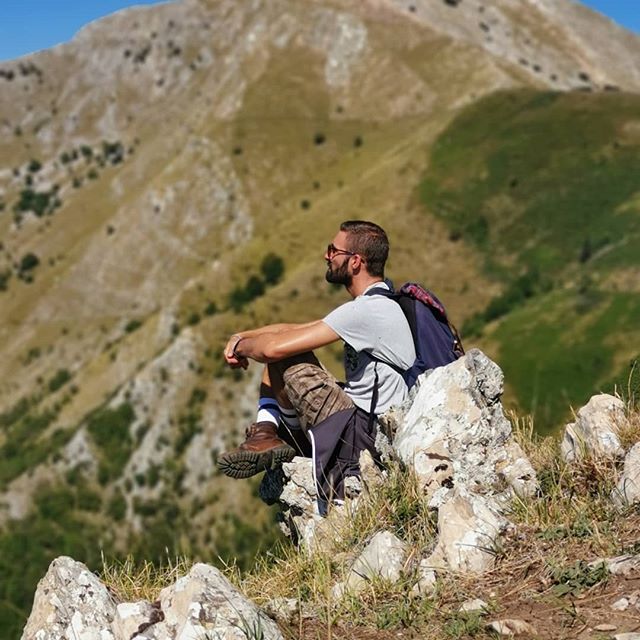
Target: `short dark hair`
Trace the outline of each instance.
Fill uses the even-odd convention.
[[[384,269],[389,251],[389,242],[385,231],[378,225],[370,221],[351,220],[343,222],[340,226],[340,230],[347,233],[347,242],[349,251],[359,254],[364,260],[367,272],[371,275],[377,277],[384,277]]]

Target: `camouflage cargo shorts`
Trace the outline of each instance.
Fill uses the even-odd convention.
[[[311,427],[337,412],[342,410],[354,408],[354,403],[331,373],[324,369],[317,359],[311,355],[312,361],[299,362],[294,364],[289,364],[283,372],[284,389],[300,420],[301,426],[305,433]]]

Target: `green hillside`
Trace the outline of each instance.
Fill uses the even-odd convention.
[[[503,292],[464,324],[463,333],[494,351],[521,408],[535,415],[538,430],[546,431],[559,423],[568,402],[579,406],[591,393],[627,379],[630,364],[640,351],[640,297],[638,256],[640,251],[640,96],[632,94],[571,92],[561,93],[524,90],[496,93],[464,110],[436,141],[420,192],[427,209],[449,225],[451,239],[469,243],[481,252],[483,272],[503,286]]]

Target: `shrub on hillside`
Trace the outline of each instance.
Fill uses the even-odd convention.
[[[130,456],[133,448],[133,439],[130,432],[130,427],[135,419],[135,413],[133,407],[128,403],[124,403],[115,408],[103,408],[94,413],[89,419],[87,425],[87,430],[100,450],[100,459],[98,475],[98,479],[102,485],[120,475]]]
[[[126,515],[127,508],[127,504],[122,492],[118,489],[116,489],[107,506],[107,515],[117,522],[122,521]]]
[[[22,257],[19,264],[18,268],[19,274],[23,275],[28,273],[32,271],[41,263],[37,255],[31,252],[29,252]]]
[[[66,369],[59,369],[49,381],[48,386],[49,391],[53,393],[59,389],[63,386],[70,380],[72,376],[70,372]]]
[[[195,311],[194,311],[188,316],[187,320],[187,324],[191,326],[194,326],[200,323],[201,317],[199,313]]]
[[[274,253],[268,253],[262,261],[260,268],[262,274],[267,285],[274,285],[279,282],[284,272],[284,262],[281,257]]]
[[[124,156],[124,148],[121,142],[117,141],[115,142],[111,142],[103,141],[102,145],[103,155],[106,161],[110,162],[113,165],[119,164],[123,160]]]
[[[229,307],[236,312],[240,311],[244,306],[263,294],[265,290],[265,284],[257,275],[251,275],[247,280],[244,286],[239,286],[234,288],[229,295],[228,299]]]
[[[125,332],[127,333],[131,333],[135,331],[142,326],[142,322],[138,319],[133,319],[129,321],[128,321],[124,328]]]
[[[30,188],[26,188],[21,191],[19,199],[14,208],[14,212],[25,212],[32,211],[36,216],[41,217],[50,210],[50,206],[52,203],[52,192],[36,192]]]
[[[216,305],[214,301],[209,301],[205,307],[204,310],[204,314],[208,316],[211,316],[216,314],[218,310]]]

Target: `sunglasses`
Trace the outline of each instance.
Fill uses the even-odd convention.
[[[339,255],[343,255],[354,256],[359,254],[345,250],[339,249],[331,242],[327,247],[327,256],[332,257]]]

